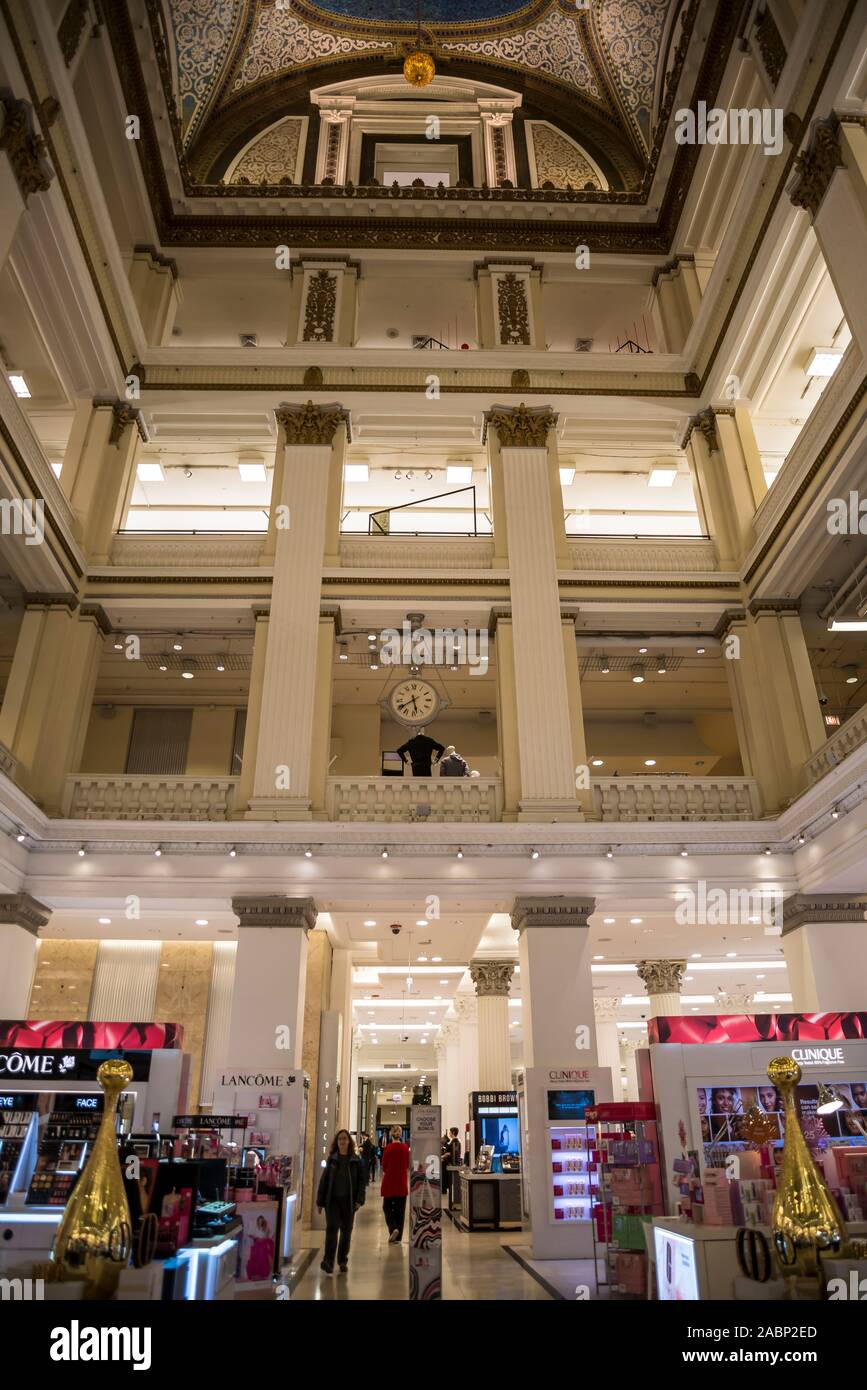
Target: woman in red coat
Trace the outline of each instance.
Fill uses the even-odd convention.
[[[389,1233],[389,1243],[399,1243],[402,1238],[408,1189],[408,1176],[410,1152],[409,1145],[401,1141],[401,1127],[396,1125],[390,1130],[391,1140],[382,1151],[381,1164],[382,1170],[381,1193],[385,1218]]]

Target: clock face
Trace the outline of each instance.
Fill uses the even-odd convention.
[[[425,681],[417,678],[410,678],[400,682],[389,694],[389,705],[394,715],[403,723],[410,726],[423,726],[435,716],[439,705],[439,700],[435,688]]]

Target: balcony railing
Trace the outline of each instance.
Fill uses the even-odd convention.
[[[328,778],[327,815],[330,821],[382,822],[494,822],[502,819],[502,782],[497,778],[430,778],[353,777],[349,778]]]
[[[72,819],[166,821],[223,821],[229,818],[238,778],[165,777],[109,775],[105,776],[77,776],[67,778],[64,815]]]
[[[850,718],[805,764],[806,785],[812,786],[863,744],[867,741],[867,704]]]
[[[761,814],[758,788],[754,779],[742,777],[722,778],[681,778],[643,777],[595,779],[592,785],[594,813],[604,822],[671,821],[744,821],[758,819]]]

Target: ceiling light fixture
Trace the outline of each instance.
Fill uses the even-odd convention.
[[[534,848],[531,852],[531,859],[536,860],[540,859],[540,852]]]
[[[559,479],[562,487],[570,487],[574,480],[576,471],[574,467],[567,467],[561,466],[559,469]]]
[[[165,482],[165,477],[162,468],[159,462],[155,461],[145,462],[143,461],[138,463],[136,469],[137,477],[140,482]]]
[[[15,394],[17,398],[26,399],[31,398],[31,393],[24,376],[18,372],[9,372],[8,378]]]
[[[309,847],[304,850],[304,857],[309,859],[313,857],[313,849]]]
[[[644,667],[642,663],[633,663],[631,668],[632,674],[632,683],[640,684],[645,682]]]
[[[237,856],[237,851],[234,846],[229,849],[228,853],[229,857],[233,858]]]
[[[384,847],[381,851],[381,859],[388,859],[389,853],[388,849]]]
[[[830,378],[836,371],[845,352],[842,348],[829,347],[813,348],[805,368],[805,374],[810,377]]]
[[[609,847],[606,852],[606,858],[610,860],[614,858],[614,851],[612,847]]]
[[[456,858],[460,860],[464,858],[464,854],[462,849],[458,848],[456,852]]]
[[[652,467],[647,480],[648,487],[671,487],[674,483],[677,476],[677,471],[676,467]]]

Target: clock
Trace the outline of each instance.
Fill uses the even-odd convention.
[[[428,682],[418,677],[410,677],[399,682],[390,692],[387,698],[387,707],[392,716],[407,727],[416,728],[425,726],[435,718],[441,706],[441,700],[435,688]]]

